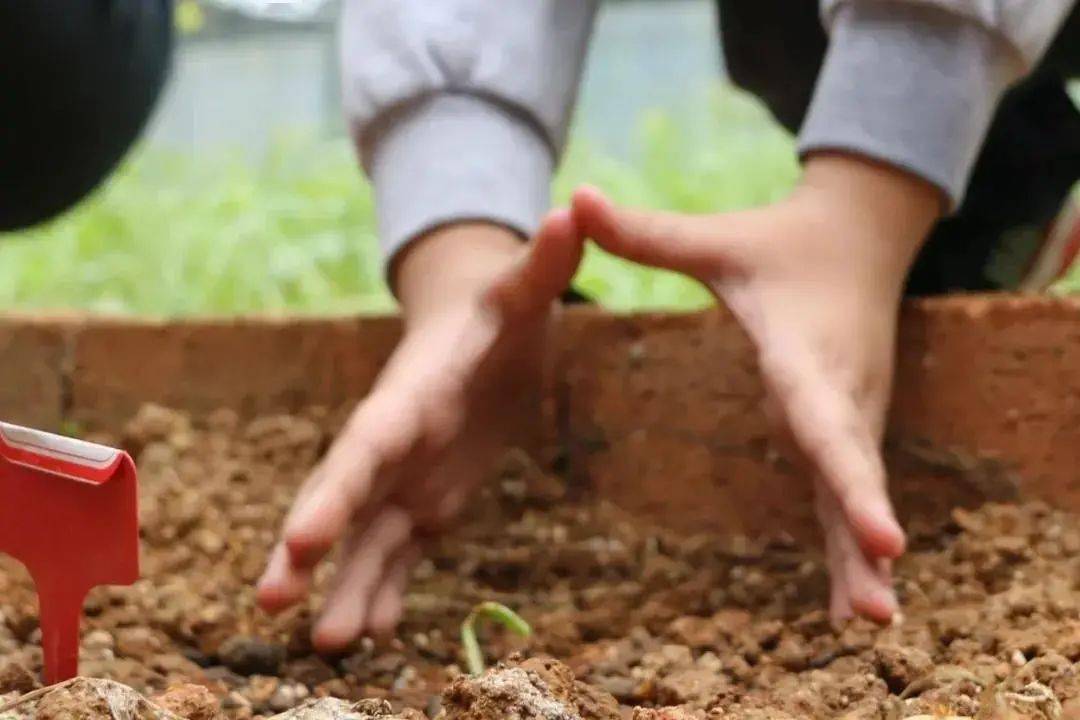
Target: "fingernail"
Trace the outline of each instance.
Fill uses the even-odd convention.
[[[259,577],[256,583],[256,589],[259,591],[265,590],[266,588],[272,584],[271,575],[269,568]]]
[[[868,509],[873,517],[883,524],[890,527],[900,527],[897,521],[890,502],[884,499],[875,499],[867,504]]]
[[[876,544],[881,543],[887,546],[879,550],[889,557],[896,557],[903,553],[906,543],[905,534],[888,501],[873,501],[866,506],[864,518],[869,522],[869,527],[864,527],[862,532],[868,532],[872,542]]]
[[[879,603],[882,607],[886,609],[887,613],[890,617],[894,616],[899,610],[898,602],[894,593],[890,590],[883,589],[879,589],[874,591],[875,602]]]

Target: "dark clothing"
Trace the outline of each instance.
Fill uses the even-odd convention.
[[[1043,226],[1053,220],[1080,175],[1080,113],[1066,93],[1064,79],[1080,76],[1080,4],[1072,12],[1037,69],[1007,93],[997,111],[975,168],[965,199],[955,214],[942,220],[933,231],[910,274],[907,288],[910,295],[938,294],[951,291],[996,289],[997,283],[986,274],[987,261],[1010,230],[1024,226]],[[804,120],[828,43],[814,0],[718,0],[721,35],[727,69],[733,82],[758,96],[786,128],[795,133]]]
[[[92,190],[114,168],[144,127],[167,76],[172,44],[172,0],[15,0],[0,4],[0,47],[3,57],[0,73],[0,230],[9,230],[41,222],[72,206]]]

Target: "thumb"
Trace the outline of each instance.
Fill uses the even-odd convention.
[[[556,210],[547,215],[535,237],[520,260],[500,275],[489,288],[484,298],[485,304],[503,316],[524,315],[545,310],[569,285],[581,261],[584,239],[568,210]]]
[[[729,243],[724,238],[734,237],[737,231],[734,226],[738,222],[737,215],[703,216],[656,211],[633,210],[616,206],[598,189],[584,185],[575,191],[572,200],[573,218],[583,233],[609,252],[631,261],[687,274],[707,284],[720,273]]]

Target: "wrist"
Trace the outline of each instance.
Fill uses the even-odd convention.
[[[902,265],[905,273],[935,223],[942,215],[945,199],[937,187],[914,175],[889,165],[854,154],[822,152],[811,154],[805,161],[803,177],[796,191],[796,196],[811,197],[823,204],[828,212],[856,229],[851,235],[851,241],[863,243],[869,238],[874,240],[872,248],[881,259]]]
[[[523,245],[520,235],[503,226],[485,221],[452,223],[432,230],[415,240],[395,258],[390,274],[392,286],[401,304],[408,325],[415,325],[473,303],[498,275],[520,257]]]

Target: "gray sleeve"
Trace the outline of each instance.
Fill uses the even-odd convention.
[[[425,231],[456,220],[481,219],[503,224],[525,237],[533,233],[549,206],[550,180],[565,139],[597,3],[581,0],[347,0],[341,20],[343,94],[346,114],[364,167],[374,187],[380,238],[388,258]]]
[[[976,13],[988,3],[959,0],[928,0],[924,2],[841,0],[824,3],[830,43],[811,105],[800,134],[799,148],[802,155],[819,150],[843,150],[869,156],[912,172],[941,188],[953,209],[961,202],[974,164],[999,101],[1006,88],[1037,60],[1063,19],[1072,1],[1046,0],[1042,12],[1018,13],[1015,2],[1005,1],[1014,13]]]
[[[914,6],[936,8],[955,18],[975,23],[1000,39],[1023,65],[1030,67],[1040,58],[1069,13],[1076,4],[1076,0],[821,0],[822,13],[828,25],[843,5],[888,5],[901,12]]]

